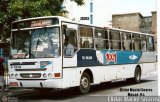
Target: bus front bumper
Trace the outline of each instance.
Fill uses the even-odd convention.
[[[67,86],[64,86],[63,82],[62,84],[63,80],[61,79],[56,79],[52,80],[54,79],[40,80],[21,80],[13,79],[9,79],[9,86],[12,87],[17,87],[32,88],[56,88],[54,89],[59,88],[67,88]]]

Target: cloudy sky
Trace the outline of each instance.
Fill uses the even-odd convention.
[[[95,19],[96,19],[98,20],[94,20],[94,24],[97,25],[105,26],[107,22],[108,25],[112,19],[112,14],[119,14],[128,13],[139,12],[144,16],[151,16],[151,12],[154,11],[156,11],[157,7],[157,1],[155,0],[94,0],[94,15]]]

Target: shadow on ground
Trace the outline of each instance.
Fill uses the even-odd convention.
[[[49,93],[45,91],[41,91],[41,93],[35,90],[34,92],[27,94],[26,94],[15,96],[13,97],[18,97],[18,100],[23,101],[21,100],[25,101],[28,101],[33,100],[31,101],[38,100],[36,101],[41,100],[58,100],[56,101],[60,100],[64,100],[73,98],[77,97],[81,97],[82,95],[79,93],[77,88],[73,88],[71,89],[67,89],[63,90],[53,91],[50,93]],[[91,91],[89,93],[99,92],[104,90],[117,88],[133,85],[135,85],[129,81],[118,81],[120,82],[116,82],[110,83],[110,82],[99,84],[101,85],[95,85],[91,87]],[[154,81],[156,80],[141,80],[141,83],[138,84],[141,84],[149,82]]]

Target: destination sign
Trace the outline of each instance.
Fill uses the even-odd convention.
[[[31,21],[31,27],[36,27],[47,26],[52,25],[52,19],[49,19],[45,20],[39,20]]]
[[[57,18],[42,18],[44,19],[40,18],[42,19],[33,19],[21,21],[12,23],[12,29],[18,29],[27,28],[38,27],[42,27],[46,26],[55,25],[59,24],[59,19]]]

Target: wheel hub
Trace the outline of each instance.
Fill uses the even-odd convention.
[[[89,82],[87,78],[85,77],[84,76],[81,80],[81,84],[83,88],[87,88],[88,86],[88,82]]]

